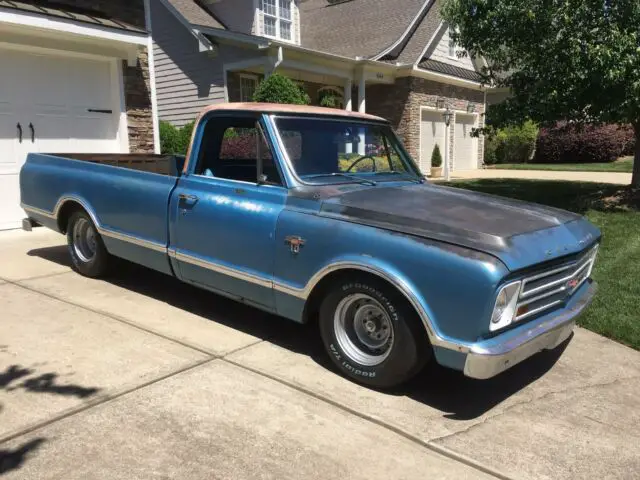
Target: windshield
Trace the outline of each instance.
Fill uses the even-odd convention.
[[[374,184],[380,181],[390,181],[402,179],[417,181],[422,179],[410,162],[409,158],[389,126],[380,124],[317,118],[295,117],[297,118],[276,118],[275,122],[292,165],[298,175],[304,182],[316,184],[339,183],[363,183]]]

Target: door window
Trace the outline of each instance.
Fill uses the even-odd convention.
[[[260,177],[260,183],[274,185],[283,185],[281,178],[268,143],[258,125],[257,119],[250,117],[223,118],[219,117],[213,117],[206,122],[201,152],[194,174],[210,177],[253,183],[257,183]]]

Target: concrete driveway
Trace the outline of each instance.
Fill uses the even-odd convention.
[[[0,476],[19,479],[248,478],[394,478],[528,478],[636,478],[640,469],[640,353],[580,329],[561,351],[544,353],[489,381],[474,381],[434,365],[404,389],[385,394],[357,386],[334,373],[322,351],[315,329],[294,324],[187,286],[160,274],[124,263],[108,281],[89,280],[70,271],[63,237],[40,229],[31,233],[7,232],[0,234]]]

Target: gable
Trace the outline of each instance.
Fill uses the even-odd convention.
[[[475,65],[472,60],[468,55],[460,58],[456,55],[452,56],[450,54],[450,44],[449,30],[444,23],[434,39],[432,46],[430,46],[425,55],[423,60],[433,60],[467,70],[476,71]]]

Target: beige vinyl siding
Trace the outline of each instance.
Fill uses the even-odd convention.
[[[249,34],[254,33],[254,28],[256,5],[259,4],[259,0],[226,0],[219,2],[203,2],[209,3],[208,8],[220,22],[221,22],[231,31]]]
[[[429,58],[435,60],[470,70],[476,71],[471,58],[467,56],[460,58],[457,57],[453,58],[449,56],[449,32],[448,28],[444,28],[440,38],[435,40],[437,41],[434,51]]]
[[[158,109],[159,118],[181,126],[195,119],[198,113],[208,105],[225,101],[224,84],[224,63],[238,61],[258,55],[258,53],[225,45],[220,46],[216,57],[203,52],[199,52],[197,40],[182,23],[177,20],[160,2],[152,2],[152,16]]]

